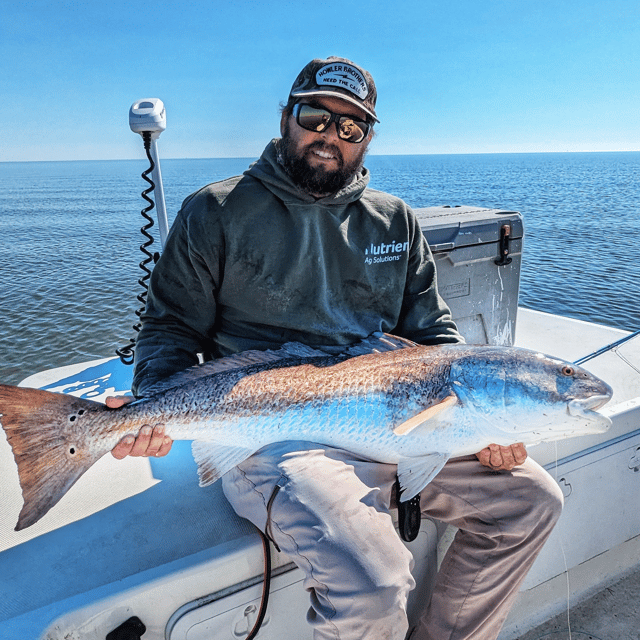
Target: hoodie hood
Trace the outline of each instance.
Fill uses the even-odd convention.
[[[293,182],[278,159],[278,144],[280,139],[273,139],[267,146],[259,159],[251,165],[244,175],[252,176],[262,182],[267,189],[285,203],[296,203],[319,204],[328,206],[335,205],[344,205],[359,199],[370,181],[370,172],[364,166],[346,186],[336,193],[322,198],[317,199],[303,190]]]

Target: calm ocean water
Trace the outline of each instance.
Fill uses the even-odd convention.
[[[139,195],[146,185],[139,175],[147,166],[143,160],[22,163],[0,163],[0,382],[15,383],[32,373],[56,366],[114,355],[114,349],[127,343],[136,319],[142,219],[139,212],[145,204]],[[372,173],[371,186],[397,195],[415,207],[465,204],[521,211],[525,224],[525,246],[521,278],[520,305],[631,330],[640,329],[640,232],[638,222],[640,210],[640,153],[557,154],[444,155],[440,156],[370,156],[366,163]],[[251,161],[246,159],[161,160],[170,223],[185,196],[205,184],[241,173]]]

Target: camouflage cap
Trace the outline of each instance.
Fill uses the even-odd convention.
[[[314,59],[304,67],[294,82],[290,92],[290,98],[297,98],[317,95],[335,97],[345,100],[363,109],[370,117],[379,122],[375,112],[377,93],[374,81],[370,73],[346,59],[332,56],[326,59]]]

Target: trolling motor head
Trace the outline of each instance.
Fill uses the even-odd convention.
[[[157,139],[166,128],[166,113],[164,105],[160,99],[154,98],[147,98],[136,101],[131,107],[129,113],[129,124],[132,131],[141,134],[148,132],[151,134],[151,139]]]

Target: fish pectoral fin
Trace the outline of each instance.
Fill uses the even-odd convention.
[[[434,452],[421,457],[401,459],[398,463],[398,477],[401,489],[400,501],[404,502],[409,500],[419,493],[441,470],[450,457],[449,453]]]
[[[204,487],[213,483],[226,473],[252,455],[258,449],[242,447],[237,447],[222,445],[205,441],[194,441],[192,444],[192,454],[198,466],[199,486]]]
[[[411,432],[415,428],[436,417],[443,411],[458,403],[458,397],[453,394],[448,396],[439,402],[402,423],[393,429],[394,435],[405,435]]]

